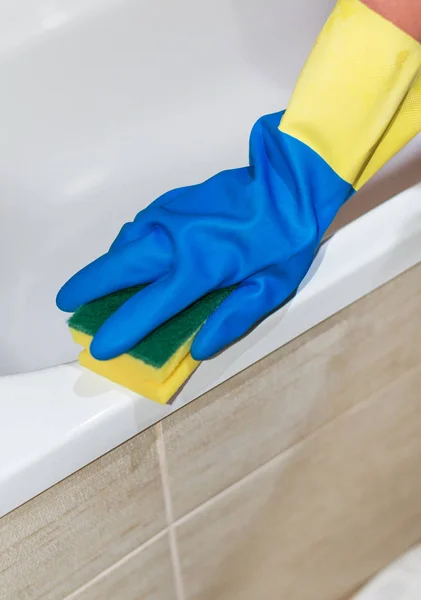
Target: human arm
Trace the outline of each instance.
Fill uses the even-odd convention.
[[[144,283],[150,284],[119,309],[98,332],[90,349],[94,356],[101,359],[111,358],[126,351],[162,323],[214,289],[235,285],[236,289],[211,316],[196,337],[191,351],[195,359],[207,358],[248,331],[253,325],[277,307],[296,290],[309,268],[325,231],[339,209],[356,190],[418,131],[419,92],[415,86],[421,63],[421,45],[411,37],[357,0],[340,0],[308,60],[286,111],[259,119],[250,136],[250,166],[221,173],[201,184],[170,192],[157,200],[123,228],[109,252],[80,272],[65,285],[58,297],[58,306],[71,312],[81,304],[122,288]]]
[[[418,0],[362,0],[364,4],[379,14],[416,39],[421,43],[421,2]]]

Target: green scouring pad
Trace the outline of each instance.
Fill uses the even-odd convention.
[[[142,290],[144,286],[136,286],[109,295],[82,306],[69,320],[69,326],[75,342],[85,347],[79,358],[81,364],[94,371],[136,392],[162,403],[166,403],[181,386],[199,364],[190,356],[190,348],[195,335],[210,315],[235,288],[234,286],[215,291],[202,298],[156,329],[125,355],[106,361],[98,361],[90,355],[89,349],[92,339],[105,321],[110,316],[131,297]]]

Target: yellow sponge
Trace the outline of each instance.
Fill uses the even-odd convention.
[[[162,404],[167,403],[200,364],[191,357],[190,350],[195,335],[208,317],[231,292],[234,287],[218,290],[207,295],[159,327],[127,353],[111,360],[99,361],[93,358],[89,350],[93,338],[101,326],[111,314],[133,295],[141,291],[142,287],[138,286],[130,289],[120,291],[90,303],[80,308],[69,320],[69,325],[74,341],[84,348],[79,358],[80,364],[96,373],[105,377],[137,393]]]
[[[71,332],[75,342],[85,348],[79,356],[80,364],[94,372],[137,393],[161,404],[166,404],[194,371],[200,363],[192,358],[189,349],[191,342],[184,345],[183,351],[171,360],[171,368],[165,365],[167,371],[172,371],[165,381],[157,381],[156,377],[148,379],[147,375],[154,375],[154,369],[127,354],[105,361],[99,361],[92,357],[89,351],[89,347],[93,338],[71,328]],[[184,354],[184,349],[188,350]]]

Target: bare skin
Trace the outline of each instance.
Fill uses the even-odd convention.
[[[362,0],[367,6],[386,18],[420,42],[421,42],[421,0]]]

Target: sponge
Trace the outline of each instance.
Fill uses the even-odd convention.
[[[78,309],[68,322],[74,341],[84,348],[79,357],[80,364],[93,371],[139,394],[163,404],[167,403],[200,364],[191,357],[190,349],[195,335],[209,316],[236,287],[233,286],[215,291],[202,298],[155,330],[127,353],[108,361],[99,361],[93,358],[89,351],[91,341],[104,322],[126,301],[145,286],[136,286],[109,295],[87,304]]]

